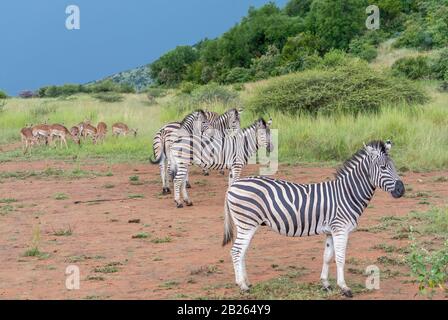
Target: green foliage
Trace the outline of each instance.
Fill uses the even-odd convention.
[[[277,68],[280,66],[281,58],[279,50],[274,46],[269,46],[269,47],[266,53],[258,58],[252,60],[252,64],[251,68],[253,71],[255,79],[264,79],[273,76],[278,75]]]
[[[333,48],[338,49],[347,49],[351,40],[356,36],[360,34],[364,31],[366,18],[365,9],[367,6],[367,1],[361,0],[314,0],[311,5],[310,13],[307,17],[307,25],[310,31],[320,39],[320,43],[321,51],[326,52]]]
[[[398,39],[396,46],[401,47],[411,47],[424,49],[441,48],[448,46],[448,23],[447,19],[448,15],[448,1],[444,0],[421,0],[415,2],[415,8],[413,8],[412,13],[408,15],[405,24],[405,30]]]
[[[236,83],[242,83],[250,81],[253,79],[252,70],[247,68],[237,67],[236,67],[228,71],[228,72],[225,76],[224,83],[229,83],[227,84]]]
[[[6,99],[8,97],[6,93],[4,91],[0,90],[0,99]]]
[[[397,76],[403,76],[413,80],[422,79],[428,79],[431,75],[431,68],[429,62],[429,58],[424,56],[418,56],[416,57],[408,57],[402,58],[398,60],[393,64],[392,69],[393,74]]]
[[[124,100],[124,98],[122,95],[112,92],[102,92],[94,95],[95,98],[103,102],[112,103],[120,102]]]
[[[179,87],[180,92],[186,94],[190,94],[199,86],[193,82],[185,81],[184,82],[183,81]]]
[[[346,61],[342,54],[336,51],[324,59],[324,65],[330,67],[325,70],[312,70],[277,78],[271,81],[266,85],[257,90],[254,97],[250,101],[251,108],[257,113],[263,113],[273,110],[288,113],[332,114],[341,112],[355,114],[362,112],[377,112],[382,104],[394,104],[403,102],[409,104],[422,103],[427,100],[426,94],[407,80],[400,81],[376,72],[361,62],[352,61],[350,66],[346,66]]]
[[[153,87],[150,87],[145,90],[147,94],[155,98],[158,98],[166,96],[168,93],[168,91],[166,89]]]
[[[234,92],[226,88],[215,83],[212,83],[207,85],[202,86],[192,91],[191,95],[192,99],[195,103],[211,103],[220,102],[226,104],[228,104],[237,100],[238,95]]]
[[[189,64],[191,64],[198,59],[198,54],[196,49],[190,46],[177,46],[174,50],[170,51],[151,64],[150,69],[150,75],[158,84],[171,86],[179,83],[183,80]]]
[[[411,269],[412,273],[416,278],[419,285],[419,289],[422,293],[426,293],[429,288],[432,294],[435,289],[444,289],[448,280],[448,241],[446,241],[441,249],[431,252],[424,249],[416,243],[415,238],[411,246],[411,251],[407,258],[407,261]]]
[[[435,79],[444,80],[448,80],[448,48],[444,48],[434,60],[433,62],[432,69],[433,75]]]
[[[305,17],[309,11],[311,6],[312,0],[289,0],[284,9],[284,12],[289,16],[294,16]]]

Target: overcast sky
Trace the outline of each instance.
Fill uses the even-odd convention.
[[[0,5],[0,90],[4,90],[11,95],[15,95],[22,90],[33,90],[45,85],[71,83],[83,83],[99,79],[112,74],[149,63],[168,50],[178,45],[193,44],[206,37],[215,38],[230,28],[244,16],[250,6],[260,7],[269,0],[69,0],[1,0]],[[80,10],[80,30],[70,30],[66,29],[66,8],[70,5],[77,5]],[[278,5],[283,6],[288,0],[275,0]]]

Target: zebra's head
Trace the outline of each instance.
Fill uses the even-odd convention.
[[[405,192],[405,187],[398,174],[394,164],[388,153],[393,145],[389,140],[385,142],[379,141],[374,141],[367,144],[364,148],[371,161],[369,170],[370,180],[373,185],[380,188],[389,193],[395,198],[399,198],[403,196]]]
[[[198,110],[187,116],[182,125],[182,127],[185,123],[187,125],[191,125],[191,132],[197,134],[201,135],[210,128],[210,124],[207,119],[206,115],[203,110]]]
[[[240,122],[240,113],[242,112],[234,108],[227,111],[226,113],[228,117],[228,123],[229,129],[234,130],[240,130],[241,127]]]
[[[260,118],[256,123],[257,139],[257,143],[259,147],[266,147],[267,152],[269,153],[274,149],[273,145],[272,138],[270,130],[270,126],[272,125],[272,119],[270,119],[267,123],[264,119]]]

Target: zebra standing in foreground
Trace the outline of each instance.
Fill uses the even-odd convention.
[[[337,171],[336,180],[314,184],[298,184],[262,177],[250,177],[238,180],[228,190],[225,202],[225,226],[223,246],[232,241],[235,226],[236,234],[231,251],[235,272],[236,282],[244,292],[249,286],[245,263],[245,256],[251,240],[260,225],[266,225],[284,236],[297,237],[326,234],[326,239],[321,280],[325,289],[331,289],[328,279],[329,266],[334,254],[337,267],[337,283],[345,296],[352,297],[351,291],[344,279],[344,269],[346,249],[349,233],[357,227],[359,218],[373,196],[377,187],[391,193],[394,198],[401,198],[405,192],[404,184],[399,178],[392,160],[389,156],[390,142],[373,141],[355,154]]]
[[[171,193],[169,186],[169,177],[168,170],[169,168],[167,152],[173,142],[177,137],[176,132],[182,127],[182,122],[173,122],[164,126],[158,131],[153,140],[153,149],[155,160],[150,159],[151,163],[155,164],[159,164],[163,187],[162,194],[167,194]],[[210,127],[214,129],[221,134],[226,135],[228,130],[240,130],[240,116],[243,110],[231,109],[221,115],[210,111],[202,111],[204,116],[209,123]],[[194,132],[189,130],[193,127],[184,127],[184,128],[188,135]],[[208,171],[204,171],[204,175],[208,175]],[[187,187],[191,186],[190,185],[187,178]]]
[[[239,178],[243,167],[247,164],[249,159],[256,153],[259,148],[265,147],[269,153],[273,148],[270,130],[272,119],[267,123],[262,119],[259,119],[252,125],[239,131],[232,136],[224,136],[217,133],[213,135],[209,135],[206,133],[202,135],[188,135],[182,136],[172,144],[169,154],[171,167],[171,171],[174,177],[174,190],[175,202],[178,208],[183,207],[180,197],[180,192],[182,191],[184,202],[190,207],[192,203],[188,196],[186,188],[186,180],[188,173],[188,166],[193,164],[206,169],[222,170],[225,169],[230,169],[229,180],[229,187],[234,180]]]

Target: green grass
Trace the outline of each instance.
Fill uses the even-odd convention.
[[[172,241],[173,240],[169,237],[164,237],[162,238],[156,238],[151,240],[151,242],[155,244],[168,243]]]
[[[0,203],[8,203],[6,204],[18,202],[18,200],[13,198],[2,198],[4,199],[0,199]]]
[[[67,195],[64,193],[57,193],[52,197],[56,200],[64,200],[69,199],[68,195]]]
[[[151,235],[147,234],[149,233],[143,232],[132,236],[133,239],[145,239],[149,237]]]
[[[71,227],[66,228],[68,229],[63,229],[55,230],[53,233],[54,236],[60,236],[58,237],[67,236],[71,236],[73,233],[73,229],[72,231]]]

